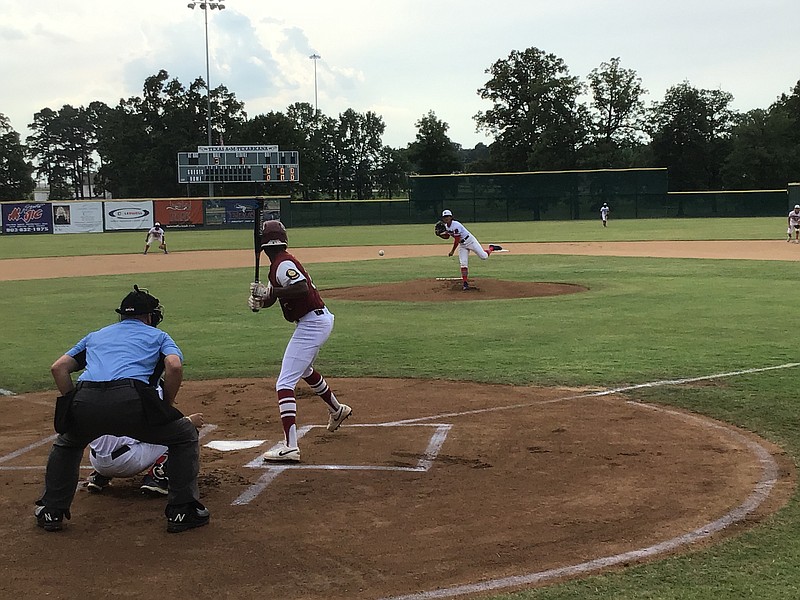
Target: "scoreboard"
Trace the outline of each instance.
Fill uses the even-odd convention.
[[[275,144],[261,146],[199,146],[197,152],[178,152],[178,183],[222,183],[255,182],[277,183],[284,182],[299,182],[299,155],[297,151],[281,151]]]

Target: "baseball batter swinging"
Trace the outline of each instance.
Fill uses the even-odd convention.
[[[444,210],[441,217],[445,227],[440,234],[437,229],[437,235],[444,239],[453,238],[453,245],[447,256],[452,256],[457,248],[458,250],[463,290],[469,290],[468,275],[468,266],[469,252],[472,251],[482,260],[486,260],[492,252],[499,249],[498,246],[490,244],[487,250],[483,249],[477,239],[467,229],[463,224],[453,218],[451,210]]]
[[[298,260],[286,250],[288,243],[288,235],[281,221],[271,220],[264,224],[261,237],[261,248],[270,259],[269,282],[268,286],[258,282],[251,283],[248,305],[254,311],[269,307],[279,301],[285,320],[296,323],[295,330],[285,349],[280,372],[276,382],[276,389],[281,419],[285,438],[283,444],[265,453],[264,460],[271,462],[298,462],[300,458],[297,436],[296,421],[297,408],[295,394],[296,386],[301,377],[326,404],[329,412],[328,431],[334,432],[352,413],[352,409],[347,405],[339,403],[322,375],[314,369],[313,364],[321,348],[331,334],[335,317],[327,309],[310,277]]]

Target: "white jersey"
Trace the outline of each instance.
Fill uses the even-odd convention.
[[[602,206],[600,210],[602,220],[606,220],[607,219],[610,209],[608,206],[604,205],[605,206]]]
[[[148,230],[148,238],[151,239],[163,240],[164,234],[164,230],[160,228],[153,227]]]
[[[468,267],[468,258],[470,250],[474,253],[482,260],[486,260],[489,255],[480,245],[479,241],[460,222],[455,220],[451,220],[450,224],[446,226],[446,231],[452,236],[459,236],[458,252],[460,265],[463,269]]]
[[[791,210],[788,215],[788,222],[791,227],[800,228],[800,211]]]
[[[451,220],[450,224],[446,226],[446,231],[452,236],[458,236],[460,239],[460,243],[463,243],[467,241],[471,238],[470,232],[460,222],[455,220]]]

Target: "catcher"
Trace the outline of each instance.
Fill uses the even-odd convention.
[[[143,254],[146,255],[152,243],[157,242],[158,248],[163,250],[164,254],[168,254],[167,246],[165,240],[165,232],[162,228],[159,222],[155,222],[154,226],[147,231],[146,242]]]
[[[501,246],[490,244],[485,251],[476,238],[458,221],[454,220],[451,210],[444,210],[440,221],[435,224],[435,234],[442,239],[453,238],[453,245],[447,256],[452,256],[458,247],[463,291],[469,290],[468,275],[468,260],[470,251],[474,252],[482,261],[488,259],[492,252],[502,250]]]

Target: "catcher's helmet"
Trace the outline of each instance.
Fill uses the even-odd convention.
[[[151,295],[148,290],[134,285],[134,291],[129,293],[121,302],[120,307],[115,310],[124,318],[144,315],[149,314],[151,318],[151,325],[155,327],[163,320],[163,308],[158,299]]]
[[[266,247],[279,245],[288,246],[288,236],[284,226],[279,220],[271,220],[264,223],[261,236],[261,245],[262,249]]]

